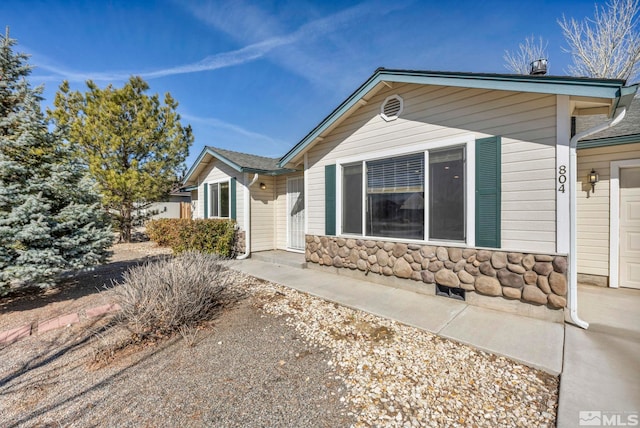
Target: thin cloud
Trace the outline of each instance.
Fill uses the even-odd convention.
[[[203,125],[219,129],[224,129],[248,138],[253,142],[261,141],[281,147],[289,147],[289,144],[283,141],[275,139],[266,135],[251,131],[234,124],[229,123],[216,118],[208,117],[207,118],[195,116],[188,114],[181,114],[181,118],[185,119],[186,121],[199,123]]]
[[[360,3],[328,16],[310,21],[291,34],[296,36],[296,43],[288,43],[272,53],[268,58],[280,66],[313,83],[322,86],[336,84],[336,77],[341,74],[345,67],[353,67],[353,57],[364,54],[351,46],[349,34],[362,32],[363,28],[369,28],[377,18],[408,7],[414,1],[408,0],[385,2],[375,0]],[[259,37],[265,39],[280,33],[287,24],[285,18],[280,19],[278,15],[260,7],[237,0],[226,2],[175,2],[193,15],[197,19],[217,30],[225,33],[241,43],[252,43]],[[308,14],[314,14],[314,8],[308,8]],[[347,28],[348,32],[338,31]],[[366,72],[371,70],[367,65]],[[314,43],[321,40],[322,44]]]
[[[80,72],[71,70],[45,63],[40,63],[39,68],[55,74],[55,76],[38,76],[39,79],[52,80],[57,76],[73,82],[82,82],[87,80],[112,82],[117,81],[125,81],[132,75],[138,75],[145,79],[151,79],[175,75],[217,70],[253,61],[262,57],[278,47],[294,44],[299,41],[312,39],[329,32],[360,15],[362,6],[357,6],[308,23],[303,25],[293,32],[282,36],[276,36],[259,42],[253,43],[237,50],[212,55],[194,63],[168,68],[145,72],[119,72],[115,71],[103,72]]]

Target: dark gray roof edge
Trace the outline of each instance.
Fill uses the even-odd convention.
[[[578,150],[582,149],[602,147],[621,145],[628,144],[640,143],[640,133],[636,133],[638,134],[633,134],[621,136],[598,138],[599,139],[583,140],[578,142],[577,147]]]
[[[624,79],[601,78],[579,77],[551,75],[527,75],[517,74],[495,73],[458,72],[427,70],[401,69],[390,69],[381,67],[375,70],[374,75],[382,72],[390,74],[415,75],[429,77],[436,77],[438,76],[447,77],[468,78],[473,79],[477,78],[503,80],[526,81],[555,81],[564,83],[573,82],[579,84],[583,84],[587,83],[594,84],[601,84],[618,86],[627,84]]]

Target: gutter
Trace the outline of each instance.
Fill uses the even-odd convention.
[[[249,184],[245,185],[244,200],[244,216],[245,238],[245,253],[235,259],[242,260],[246,259],[250,256],[251,252],[251,227],[250,223],[251,213],[251,204],[250,187],[258,181],[259,175],[258,173],[255,173],[253,179]],[[244,181],[246,183],[248,176],[245,172]]]
[[[567,305],[570,311],[570,317],[572,322],[576,325],[584,329],[589,328],[589,323],[579,318],[577,310],[578,309],[577,294],[577,161],[576,150],[578,141],[586,137],[612,127],[622,121],[626,114],[627,109],[626,105],[613,119],[577,134],[570,139],[570,166],[569,171],[570,175],[569,179],[572,184],[572,189],[570,197],[570,246],[569,257],[570,261],[569,268],[569,288]]]

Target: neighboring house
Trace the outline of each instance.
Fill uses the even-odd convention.
[[[152,214],[149,219],[174,218],[192,218],[191,201],[191,192],[187,191],[181,191],[177,190],[172,192],[171,192],[165,201],[156,202],[143,209],[139,210],[138,215],[144,215],[148,213]]]
[[[585,325],[577,316],[575,250],[576,241],[574,192],[576,139],[571,136],[572,117],[605,113],[606,118],[617,118],[628,108],[638,86],[625,87],[622,80],[378,69],[371,77],[304,138],[279,160],[206,147],[190,170],[184,184],[197,189],[197,217],[235,217],[241,230],[248,232],[246,252],[279,249],[304,252],[310,266],[368,278],[372,280],[468,300],[468,302],[560,321],[566,305],[575,323]]]
[[[640,98],[636,96],[632,102],[630,111],[619,125],[586,138],[578,144],[578,271],[581,281],[612,287],[628,287],[640,289]],[[575,131],[579,132],[602,122],[607,118],[601,116],[577,117]],[[593,187],[589,182],[589,176],[592,171],[598,175],[599,180]]]

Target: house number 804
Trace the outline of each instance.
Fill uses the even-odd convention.
[[[558,189],[559,192],[565,193],[565,184],[567,179],[566,174],[566,166],[564,165],[560,165],[558,169],[558,181],[560,185]]]

